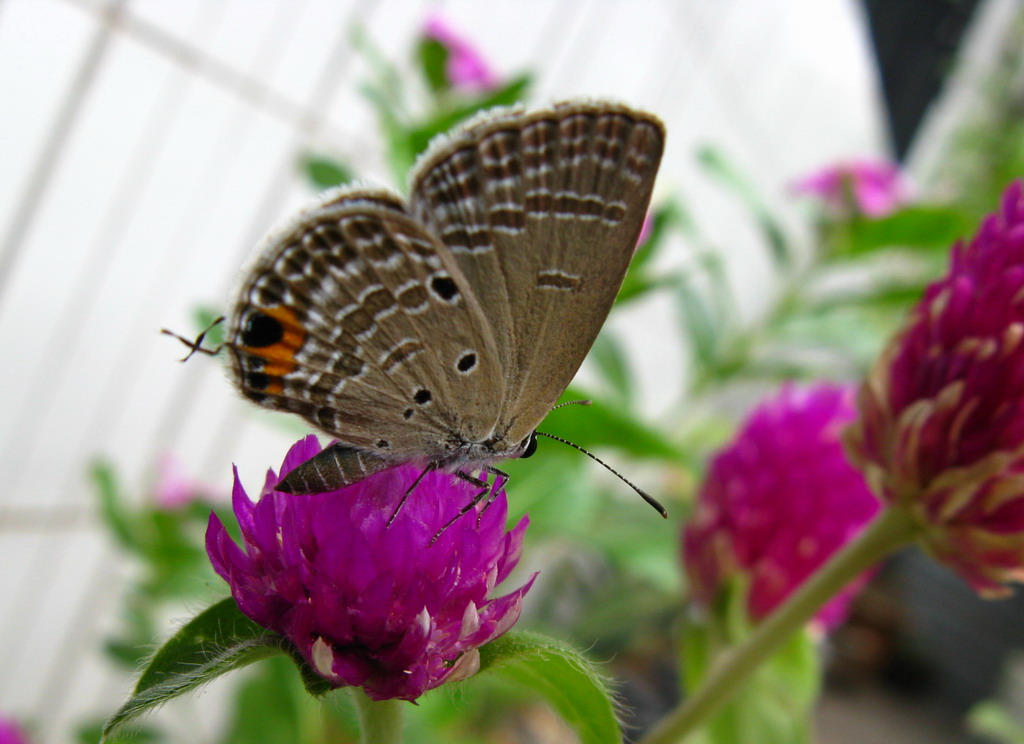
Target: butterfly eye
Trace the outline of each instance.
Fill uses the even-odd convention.
[[[518,457],[523,458],[527,458],[531,456],[536,452],[537,446],[537,440],[536,433],[531,433],[528,437],[524,439],[520,446],[523,448],[523,453]]]

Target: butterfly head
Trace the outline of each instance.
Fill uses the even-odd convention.
[[[524,458],[532,456],[537,448],[537,432],[532,432],[521,440],[511,442],[502,434],[495,434],[481,441],[470,441],[457,435],[451,435],[445,445],[445,454],[436,460],[443,469],[459,469],[481,465],[507,459]]]

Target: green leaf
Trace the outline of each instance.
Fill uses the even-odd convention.
[[[497,640],[480,648],[481,671],[488,671],[499,675],[541,695],[578,735],[582,744],[618,744],[623,740],[615,711],[615,703],[605,679],[583,655],[562,642],[532,632],[509,632]]]
[[[801,744],[812,742],[812,709],[820,688],[821,671],[818,651],[809,633],[804,631],[793,635],[778,652],[766,661],[725,706],[704,725],[695,741],[705,744]],[[739,629],[732,622],[729,630],[689,622],[684,629],[681,646],[681,675],[687,690],[694,691],[707,676],[716,658],[730,646],[724,637],[735,635]],[[740,639],[734,636],[732,644]]]
[[[430,89],[436,93],[446,92],[450,87],[450,82],[447,75],[446,67],[449,56],[449,49],[438,40],[431,38],[423,38],[420,42],[417,49],[417,55],[423,75]]]
[[[363,84],[360,88],[361,93],[368,99],[377,112],[379,124],[387,145],[387,157],[396,188],[405,189],[408,173],[414,162],[418,153],[412,148],[407,125],[403,124],[398,104],[394,102],[386,92],[373,85]]]
[[[183,598],[201,597],[212,575],[201,537],[208,522],[208,512],[197,520],[192,515],[196,513],[186,509],[167,511],[155,507],[140,513],[139,521],[144,530],[144,544],[142,551],[149,565],[150,575],[141,587],[151,599]]]
[[[680,278],[674,274],[652,274],[646,270],[652,259],[661,248],[669,231],[674,228],[684,229],[689,223],[689,219],[678,200],[672,199],[651,211],[652,226],[649,236],[635,251],[622,285],[616,297],[615,304],[622,304],[658,289],[676,285]]]
[[[113,466],[106,461],[98,460],[92,464],[90,474],[97,490],[101,517],[118,543],[124,548],[132,552],[138,552],[140,547],[137,537],[133,516],[120,492]]]
[[[709,629],[705,624],[690,621],[683,623],[679,644],[679,662],[680,678],[685,689],[692,693],[698,688],[700,683],[707,675],[710,669],[715,650],[715,645]]]
[[[633,399],[634,387],[630,369],[620,343],[611,333],[607,331],[598,335],[590,352],[592,358],[602,378],[616,397],[617,402],[624,408],[628,408]]]
[[[424,151],[435,136],[446,132],[459,123],[480,111],[497,106],[507,106],[522,101],[532,83],[532,76],[525,74],[512,79],[500,89],[489,93],[467,104],[457,106],[432,118],[425,123],[407,131],[407,149],[417,155]]]
[[[140,726],[125,734],[117,733],[102,739],[105,744],[157,744],[166,740],[163,732],[153,728]],[[76,732],[76,741],[80,744],[96,744],[103,736],[103,721],[93,721],[79,727]]]
[[[879,309],[890,312],[898,312],[906,310],[912,304],[920,300],[924,290],[925,282],[910,280],[906,282],[886,282],[871,286],[860,292],[834,293],[808,305],[807,314],[813,317],[822,313],[845,308],[868,308]]]
[[[314,188],[321,190],[341,185],[354,180],[354,173],[347,165],[327,156],[310,153],[304,153],[299,158],[299,169]]]
[[[644,424],[626,412],[598,399],[593,399],[590,406],[565,406],[549,414],[545,421],[545,430],[587,448],[609,446],[637,457],[675,460],[681,457],[679,449],[661,432]],[[571,387],[561,397],[561,401],[591,399],[578,388]]]
[[[371,103],[378,107],[378,113],[389,118],[398,118],[398,114],[403,108],[402,103],[404,95],[403,76],[375,43],[362,25],[356,24],[351,28],[351,41],[353,48],[362,54],[370,70],[370,76],[373,82],[362,86],[364,92],[373,91],[369,96]]]
[[[678,560],[678,529],[659,518],[654,511],[626,492],[621,497],[604,505],[589,531],[588,540],[603,551],[615,567],[618,581],[630,580],[647,584],[643,588],[644,598],[639,598],[635,592],[626,592],[620,598],[621,607],[616,611],[621,617],[623,612],[629,613],[627,607],[636,608],[659,603],[658,593],[677,598],[681,579]],[[664,502],[670,494],[658,493],[652,494]],[[586,624],[592,624],[595,618],[587,617]],[[606,604],[612,605],[616,601],[610,598]],[[624,626],[630,620],[620,619]],[[575,632],[580,633],[580,627],[574,627]],[[597,637],[585,634],[577,637]],[[611,579],[610,583],[614,585],[617,579]]]
[[[653,277],[639,272],[629,271],[615,299],[617,305],[624,304],[659,289],[676,287],[680,282],[679,276],[675,274],[667,274]]]
[[[977,704],[968,712],[967,721],[968,728],[972,733],[992,739],[1003,744],[1024,744],[1024,726],[1013,718],[1009,711],[1001,705],[992,701],[986,701]]]
[[[534,77],[529,72],[513,77],[499,89],[486,93],[472,104],[467,106],[458,114],[459,118],[464,118],[476,112],[488,109],[497,106],[509,106],[522,102],[527,96]]]
[[[119,727],[171,699],[193,690],[223,674],[267,657],[288,652],[281,638],[242,615],[233,599],[228,598],[211,606],[190,621],[155,653],[146,666],[130,698],[104,725],[104,737],[108,737]]]
[[[691,351],[699,367],[709,367],[713,365],[720,336],[714,310],[710,307],[689,277],[684,277],[676,286],[676,294]]]
[[[770,249],[770,253],[777,268],[782,269],[788,268],[792,263],[791,251],[782,229],[753,187],[725,157],[719,150],[705,145],[699,149],[697,155],[698,161],[706,171],[736,195],[754,219]]]
[[[947,250],[972,228],[970,217],[958,208],[922,205],[904,208],[885,217],[877,219],[859,218],[850,221],[842,257],[858,257],[883,249],[898,247],[926,250]]]
[[[148,655],[149,651],[143,642],[124,639],[110,639],[105,642],[103,648],[106,655],[112,660],[127,670],[135,671]]]
[[[672,227],[683,224],[687,219],[681,205],[676,199],[671,199],[650,211],[651,228],[646,240],[637,247],[630,263],[630,271],[637,271],[644,268],[657,253],[664,241],[665,236]]]

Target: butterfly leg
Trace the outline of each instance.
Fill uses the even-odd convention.
[[[476,477],[463,471],[456,471],[455,475],[459,478],[481,489],[458,513],[438,530],[431,539],[428,545],[433,545],[440,536],[452,525],[462,517],[477,506],[480,502],[491,490],[490,484],[485,480]]]
[[[498,494],[505,485],[509,481],[510,477],[507,473],[493,466],[487,466],[485,469],[488,474],[496,477],[489,490],[489,495],[483,508],[478,512],[477,519],[477,527],[479,528],[483,515],[497,497]],[[502,479],[499,485],[498,477]]]
[[[430,462],[427,465],[415,480],[405,492],[388,521],[387,525],[390,526],[395,520],[412,492],[420,483],[427,474],[437,469],[438,465],[436,462]],[[437,540],[435,535],[434,540]]]

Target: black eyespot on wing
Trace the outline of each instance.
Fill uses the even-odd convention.
[[[267,388],[270,382],[270,378],[266,373],[255,371],[250,371],[246,377],[246,382],[249,387],[259,390]]]
[[[438,297],[447,302],[450,302],[458,296],[459,292],[458,288],[453,279],[449,276],[437,276],[432,279],[430,285],[432,290]]]
[[[404,411],[403,416],[406,420],[410,419],[414,414],[414,409],[410,408]]]
[[[462,355],[457,362],[457,369],[462,373],[468,373],[476,366],[477,360],[476,353],[469,352]]]
[[[261,312],[256,312],[249,315],[241,334],[242,345],[254,348],[262,348],[273,345],[281,341],[284,335],[284,329],[279,320]]]
[[[377,448],[386,449],[390,447],[390,443],[386,439],[381,439],[376,442]]]
[[[417,390],[413,397],[415,402],[420,405],[425,405],[432,400],[432,394],[430,390],[420,388],[422,389]]]

